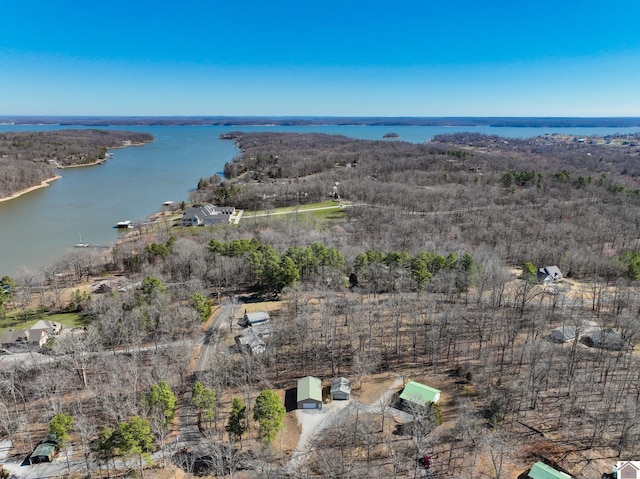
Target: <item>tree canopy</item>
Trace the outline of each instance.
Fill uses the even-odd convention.
[[[271,443],[275,438],[278,432],[283,429],[284,425],[283,421],[286,413],[286,410],[281,400],[276,393],[272,390],[267,389],[262,391],[256,399],[253,416],[255,421],[259,422],[259,428],[258,435],[265,444]]]

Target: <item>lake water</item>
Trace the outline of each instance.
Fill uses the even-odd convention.
[[[199,178],[222,172],[225,163],[238,154],[232,142],[218,139],[220,134],[231,130],[263,131],[312,132],[343,135],[363,139],[381,139],[386,132],[397,132],[402,140],[417,143],[427,141],[436,134],[469,131],[515,138],[523,138],[556,132],[587,136],[602,136],[608,134],[640,132],[640,128],[574,128],[552,129],[545,128],[439,127],[342,126],[252,127],[194,126],[120,126],[112,129],[149,132],[154,135],[155,141],[142,146],[110,150],[114,157],[103,165],[59,170],[62,178],[43,188],[13,200],[0,203],[0,275],[16,276],[22,269],[33,271],[52,263],[73,249],[73,245],[80,241],[95,245],[111,245],[117,240],[120,233],[112,227],[121,220],[143,221],[147,216],[160,210],[163,202],[170,200],[178,202],[188,199],[189,191],[196,187]],[[44,131],[64,128],[51,125],[40,126],[0,125],[0,131]]]

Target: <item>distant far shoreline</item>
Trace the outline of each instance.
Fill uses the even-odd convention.
[[[165,116],[161,117],[131,116],[124,117],[114,116],[0,116],[0,125],[46,125],[102,127],[107,126],[220,126],[231,127],[254,126],[422,126],[467,126],[472,127],[483,126],[496,127],[585,128],[611,127],[618,128],[640,127],[640,117],[336,117],[314,116],[283,116],[279,117],[253,116]]]
[[[57,176],[42,181],[39,185],[36,185],[19,191],[11,195],[6,197],[0,198],[0,202],[10,201],[33,191],[49,186],[51,182],[63,178],[59,175],[55,175]]]

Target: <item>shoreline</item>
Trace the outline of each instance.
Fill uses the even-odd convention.
[[[49,186],[52,182],[62,178],[62,176],[56,175],[57,176],[42,181],[39,185],[36,185],[19,191],[11,195],[6,197],[0,198],[0,202],[10,201],[33,191]]]
[[[79,164],[63,165],[56,164],[55,168],[60,169],[77,168],[94,166],[101,165],[107,162],[107,158],[103,158],[105,159],[99,159],[94,162],[90,163]]]

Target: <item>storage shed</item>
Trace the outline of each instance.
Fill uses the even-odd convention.
[[[298,380],[297,389],[297,409],[322,409],[322,383],[320,379],[311,376],[307,376]]]
[[[330,395],[333,400],[350,400],[351,385],[351,381],[344,377],[340,377],[333,380],[330,390]]]
[[[56,454],[58,449],[58,445],[57,438],[55,434],[49,434],[46,439],[39,443],[29,457],[28,460],[30,465],[48,462],[52,462],[52,461]]]

